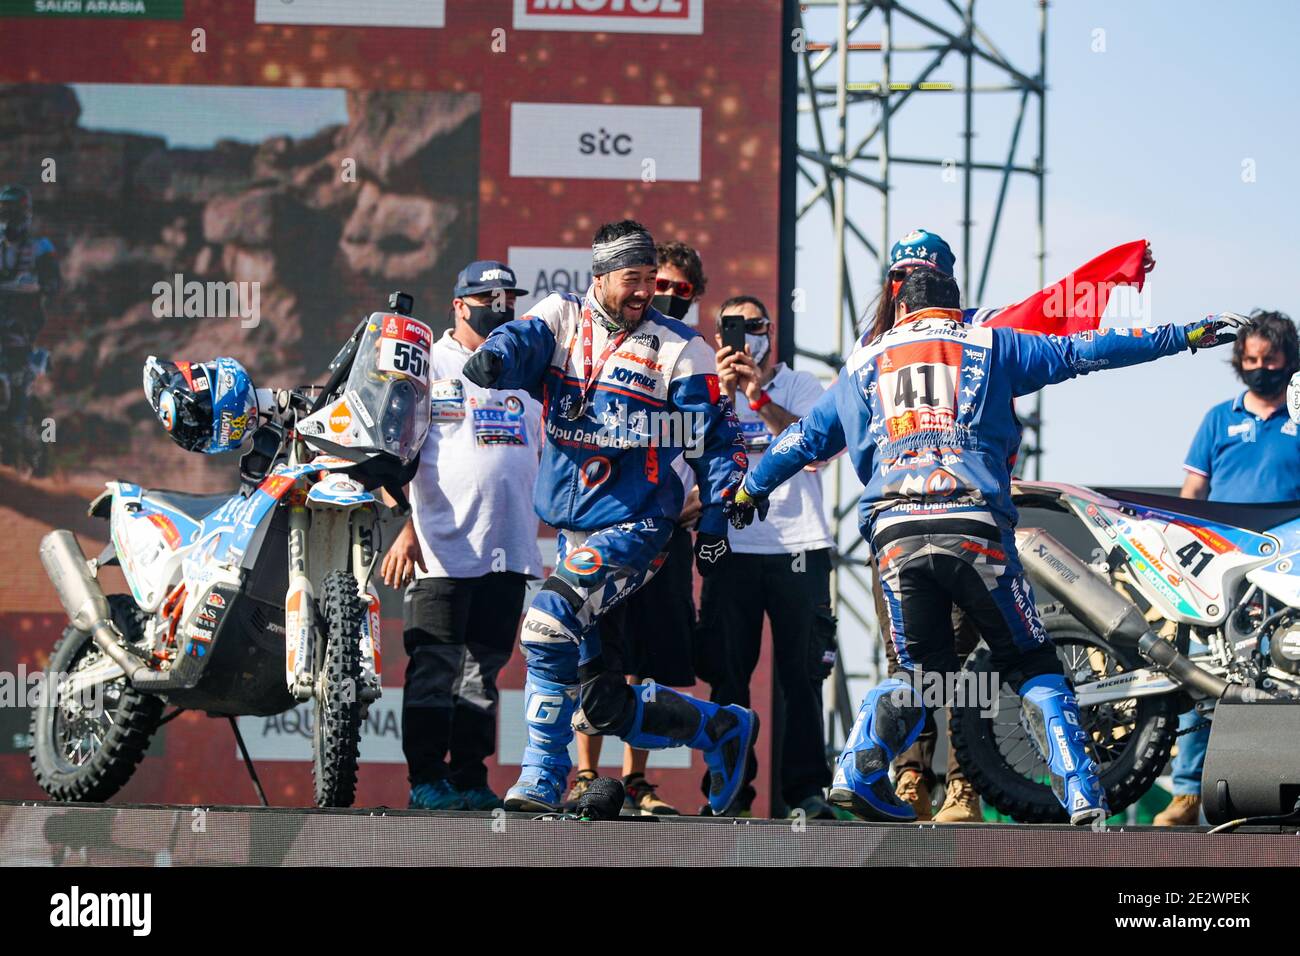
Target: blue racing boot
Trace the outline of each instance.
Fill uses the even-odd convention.
[[[714,815],[723,816],[735,800],[743,784],[746,764],[759,728],[759,718],[753,711],[738,705],[722,705],[702,700],[653,684],[631,686],[635,699],[635,711],[630,726],[618,735],[631,747],[643,749],[661,749],[685,745],[701,751],[710,772],[708,801]]]
[[[408,808],[423,810],[461,810],[466,808],[463,795],[451,785],[448,780],[444,779],[431,783],[421,783],[413,787],[410,793]]]
[[[530,673],[525,684],[526,720],[530,742],[524,752],[520,777],[517,783],[507,791],[504,803],[506,810],[538,813],[558,811],[562,805],[568,773],[571,767],[568,746],[574,734],[571,722],[577,703],[578,686],[560,684],[537,677]]]
[[[1034,742],[1048,767],[1053,792],[1069,814],[1071,825],[1086,826],[1104,820],[1109,814],[1104,791],[1098,778],[1098,767],[1086,751],[1087,736],[1081,726],[1077,703],[1071,688],[1062,675],[1044,674],[1029,679],[1019,688],[1022,699],[1021,724]]]
[[[866,820],[889,822],[911,822],[916,820],[915,810],[897,796],[889,778],[889,766],[898,754],[912,745],[922,729],[925,711],[919,696],[910,683],[892,677],[868,692],[838,762],[827,802]]]

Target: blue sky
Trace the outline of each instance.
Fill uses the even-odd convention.
[[[1142,0],[1056,0],[1048,10],[1047,281],[1053,281],[1107,247],[1142,237],[1151,240],[1158,264],[1141,299],[1116,294],[1107,313],[1107,325],[1187,323],[1214,311],[1274,308],[1300,319],[1294,228],[1300,219],[1300,122],[1295,97],[1300,71],[1292,46],[1300,24],[1300,4],[1251,0],[1229,5],[1193,0],[1176,4]],[[1085,484],[1178,485],[1183,480],[1182,461],[1205,411],[1241,390],[1223,351],[1171,357],[1144,366],[1097,373],[1044,390],[1044,479]],[[1034,181],[1012,180],[984,302],[967,304],[996,305],[1017,301],[1036,290]],[[890,235],[895,238],[920,225],[946,236],[961,263],[961,186],[943,182],[936,169],[894,166]],[[828,207],[823,205],[801,229],[797,284],[807,291],[807,310],[799,317],[796,338],[803,347],[830,352],[834,346],[832,246]],[[891,126],[892,150],[901,155],[960,157],[962,109],[960,94],[915,94]],[[1037,4],[1032,0],[980,0],[977,21],[1014,65],[1029,73],[1037,72]],[[975,97],[976,160],[1003,162],[1016,106],[1013,94],[986,94]],[[850,672],[869,671],[879,648],[852,616],[852,605],[871,618],[870,599],[848,580],[841,583],[852,604],[840,612],[842,646]],[[975,177],[972,259],[978,276],[998,185],[996,173]],[[851,186],[850,208],[860,227],[876,242],[882,230],[878,192]],[[861,310],[876,293],[874,261],[862,253],[852,263]],[[898,54],[893,63],[893,80],[912,80],[928,60],[928,54]],[[895,42],[932,42],[933,35],[894,15]],[[834,39],[834,16],[817,10],[809,18],[811,40]],[[848,142],[855,145],[879,115],[866,109],[850,116]],[[1026,122],[1016,160],[1029,165],[1036,151],[1037,125]],[[862,54],[849,79],[879,80],[880,58]],[[952,55],[932,79],[963,82],[963,60]],[[924,12],[938,23],[955,26],[951,10],[936,0]],[[875,14],[853,39],[879,40],[880,16]],[[846,468],[844,496],[850,500],[861,486]],[[1242,162],[1254,160],[1255,183],[1242,182]],[[977,66],[976,84],[997,82],[994,72]],[[823,366],[800,358],[796,366],[822,372]],[[840,538],[844,546],[858,537],[850,526]],[[866,683],[853,681],[854,704]]]
[[[182,87],[122,84],[75,84],[82,109],[81,124],[86,128],[137,132],[162,136],[174,147],[208,147],[221,137],[253,143],[275,135],[308,136],[328,125],[347,122],[344,90],[286,88]]]
[[[1295,92],[1300,74],[1293,47],[1300,23],[1300,5],[1253,0],[1231,5],[1204,2],[1158,3],[1153,0],[1064,0],[1048,8],[1047,271],[1050,282],[1107,247],[1135,238],[1150,238],[1158,263],[1143,301],[1106,324],[1135,325],[1191,321],[1213,311],[1276,308],[1300,318],[1293,232],[1300,207],[1295,158],[1300,148]],[[1204,410],[1239,390],[1222,352],[1169,358],[1153,365],[1096,374],[1046,390],[1044,478],[1089,483],[1178,484],[1182,461]],[[985,299],[983,306],[1015,301],[1036,289],[1033,181],[1026,176],[1010,193]],[[891,230],[895,238],[917,225],[943,233],[960,257],[961,186],[941,182],[938,170],[896,168]],[[954,94],[916,94],[895,122],[893,150],[904,155],[960,156],[961,97]],[[804,231],[799,285],[809,289],[809,311],[802,317],[797,336],[805,347],[828,348],[833,342],[829,228]],[[978,20],[1011,61],[1027,72],[1037,71],[1037,4],[1031,0],[999,0],[977,4]],[[1011,93],[976,96],[976,160],[1000,161],[1004,156],[1015,105]],[[973,259],[978,273],[997,185],[996,173],[975,178]],[[862,187],[850,207],[874,241],[880,231],[878,196]],[[895,56],[895,79],[910,79],[922,67],[924,53]],[[1034,157],[1036,126],[1026,125],[1017,159],[1026,164]],[[870,259],[861,258],[859,294],[875,295]],[[895,38],[917,40],[926,35],[895,14]],[[962,60],[952,57],[934,79],[962,80]],[[876,118],[866,111],[850,122],[852,144]],[[878,79],[879,57],[863,56],[861,79]],[[834,37],[833,16],[811,31],[817,40]],[[879,15],[859,32],[858,39],[879,39]],[[1242,182],[1242,162],[1254,160],[1256,182]],[[1094,52],[1098,29],[1104,30],[1105,52]],[[980,68],[975,82],[993,82],[994,74]],[[952,24],[937,1],[933,18]]]

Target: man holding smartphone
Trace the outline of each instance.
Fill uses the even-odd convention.
[[[731,533],[732,551],[702,586],[699,641],[700,675],[711,683],[714,702],[748,705],[750,681],[760,653],[764,612],[771,623],[776,674],[784,699],[780,795],[789,810],[801,810],[810,818],[828,818],[834,815],[822,792],[832,779],[825,754],[821,685],[836,660],[835,621],[831,613],[829,583],[833,540],[824,513],[820,474],[809,469],[774,493],[767,521]],[[718,361],[720,385],[735,404],[751,469],[784,428],[812,409],[825,392],[816,376],[772,361],[772,325],[762,301],[747,295],[724,301],[719,311]],[[752,783],[758,769],[751,760],[738,806],[743,813],[755,796]]]

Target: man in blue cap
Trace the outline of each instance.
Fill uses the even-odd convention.
[[[432,423],[411,488],[412,517],[386,553],[380,572],[387,585],[407,588],[403,604],[405,650],[409,656],[403,703],[403,748],[408,762],[412,808],[438,810],[493,809],[501,802],[488,786],[485,758],[495,750],[498,695],[495,679],[512,654],[528,578],[540,576],[542,568],[531,501],[540,445],[540,405],[524,391],[481,388],[462,375],[466,361],[492,330],[513,318],[515,298],[522,293],[512,269],[498,261],[473,262],[459,274],[449,314],[453,324],[430,349]]]

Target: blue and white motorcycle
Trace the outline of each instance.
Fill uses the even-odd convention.
[[[1040,602],[1043,620],[1076,692],[1080,714],[1111,810],[1117,813],[1142,796],[1164,769],[1176,739],[1179,714],[1192,709],[1210,721],[1219,702],[1300,701],[1300,503],[1237,504],[1192,500],[1126,489],[1092,488],[1042,482],[1017,482],[1012,491],[1023,524],[1050,525],[1074,544],[1069,548],[1043,526],[1017,530],[1017,549]],[[960,706],[951,711],[953,745],[963,772],[988,803],[1020,822],[1055,822],[1065,817],[1047,782],[1047,772],[1018,719],[1018,698],[1004,685],[997,706]],[[981,647],[967,661],[968,670],[992,672],[988,650]],[[1294,412],[1300,417],[1300,389],[1298,385]]]
[[[251,447],[241,458],[241,486],[234,494],[196,495],[115,481],[90,506],[90,514],[110,521],[110,544],[90,561],[70,531],[54,530],[41,541],[41,559],[71,622],[50,656],[48,690],[32,715],[31,758],[37,782],[53,799],[73,801],[107,801],[129,780],[161,721],[165,705],[223,716],[278,714],[308,700],[315,700],[313,750],[316,806],[350,806],[355,794],[360,730],[368,705],[381,695],[380,605],[373,579],[382,548],[380,520],[393,514],[374,492],[383,486],[405,512],[402,487],[414,472],[430,420],[428,377],[431,328],[411,316],[411,297],[399,293],[359,325],[331,365],[327,383],[318,387],[257,391],[257,422],[235,421],[232,427],[253,429]],[[105,595],[97,579],[98,568],[119,562],[132,593]]]

